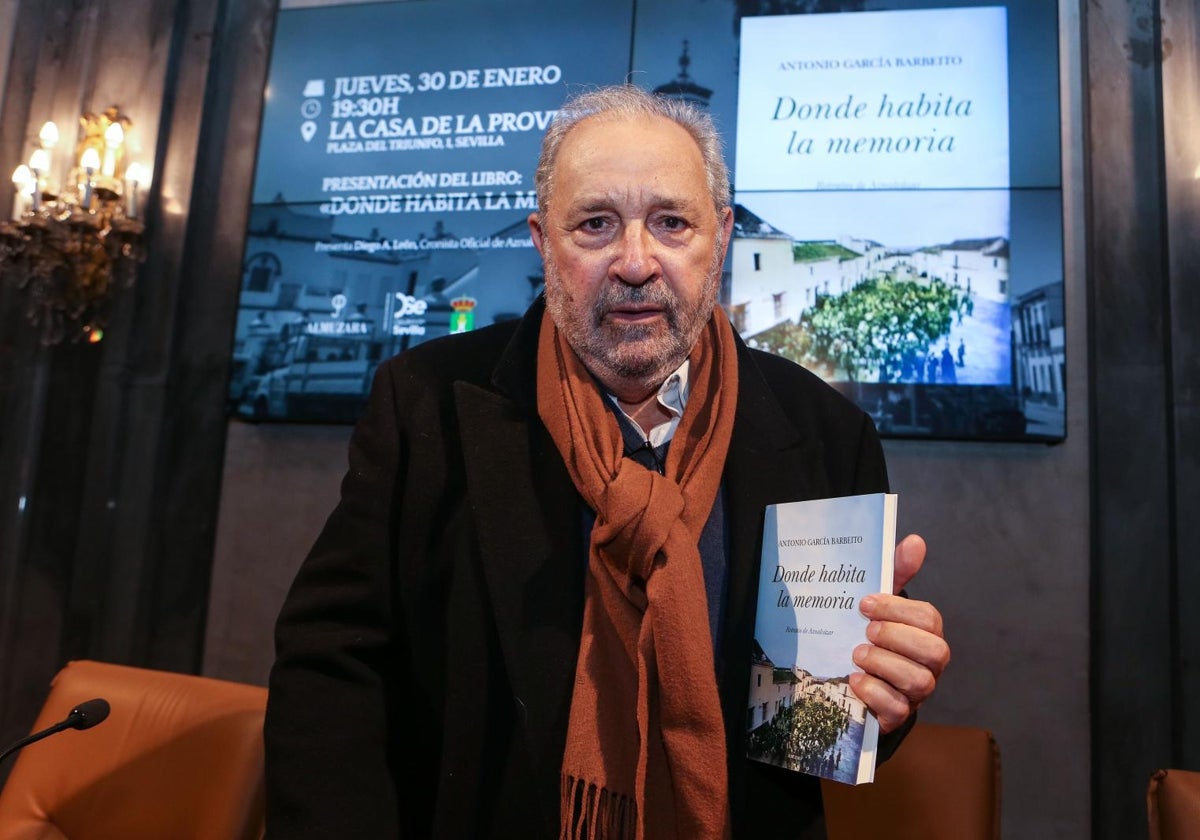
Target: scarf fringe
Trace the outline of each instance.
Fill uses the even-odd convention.
[[[564,773],[561,778],[561,794],[560,811],[561,817],[560,840],[633,840],[637,835],[637,807],[633,798]]]

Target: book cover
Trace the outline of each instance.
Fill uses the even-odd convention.
[[[866,640],[867,618],[859,611],[859,599],[869,594],[892,591],[897,497],[893,494],[875,494],[770,505],[766,510],[747,724],[749,758],[853,785],[873,780],[879,723],[850,689],[848,675],[857,669],[852,662],[853,649]]]

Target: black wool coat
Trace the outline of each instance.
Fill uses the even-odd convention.
[[[353,434],[341,498],[292,586],[279,619],[265,724],[269,838],[554,838],[558,834],[559,777],[582,615],[585,545],[583,505],[547,432],[537,417],[535,386],[537,334],[544,308],[539,300],[522,320],[423,344],[380,365],[365,414]],[[813,375],[786,360],[747,348],[738,341],[739,385],[735,424],[723,478],[729,563],[725,622],[718,657],[735,837],[822,836],[819,786],[814,779],[746,760],[744,740],[764,507],[771,503],[887,490],[886,469],[875,429],[865,414]],[[896,738],[884,738],[880,752],[886,754]]]

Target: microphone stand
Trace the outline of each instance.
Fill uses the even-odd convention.
[[[45,729],[27,736],[11,745],[0,754],[0,762],[16,751],[22,748],[66,729],[87,729],[100,723],[109,715],[110,707],[106,700],[97,698],[76,706],[65,719]]]

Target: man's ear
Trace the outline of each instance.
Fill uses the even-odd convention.
[[[528,216],[527,221],[533,242],[540,255],[544,256],[544,248],[543,233],[539,217],[537,213],[532,213]]]
[[[734,220],[734,213],[732,207],[726,207],[723,212],[720,222],[720,226],[722,234],[722,252],[721,259],[723,264],[730,246]]]

